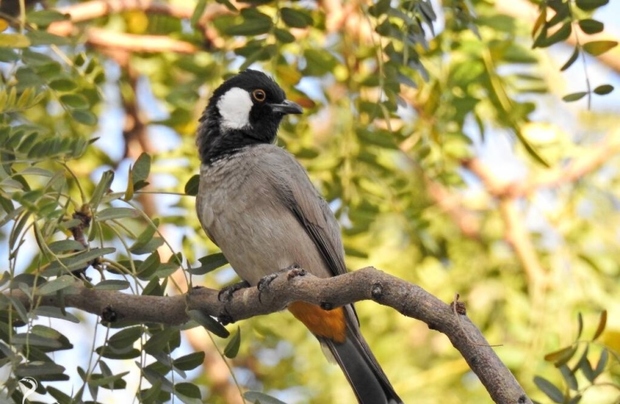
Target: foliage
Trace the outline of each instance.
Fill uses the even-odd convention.
[[[240,386],[248,400],[299,402],[347,402],[354,399],[342,375],[323,358],[314,339],[288,315],[278,314],[229,326],[230,333],[200,313],[189,313],[193,321],[178,328],[149,324],[105,323],[77,311],[41,305],[34,294],[66,299],[77,281],[96,289],[164,296],[202,284],[219,287],[235,279],[223,256],[206,240],[193,211],[198,165],[194,138],[197,122],[212,89],[229,74],[249,66],[267,70],[305,110],[304,115],[285,120],[279,142],[297,156],[340,218],[349,268],[373,265],[421,286],[448,302],[456,292],[465,298],[470,315],[533,398],[566,401],[614,402],[619,395],[608,385],[618,385],[618,367],[605,364],[620,348],[620,326],[611,314],[605,331],[599,326],[591,342],[581,342],[583,323],[580,315],[577,337],[566,349],[568,330],[575,313],[617,312],[618,244],[618,144],[611,141],[599,164],[575,177],[570,164],[612,138],[619,119],[604,109],[574,112],[562,104],[561,76],[550,70],[546,49],[580,33],[571,56],[557,67],[567,75],[571,65],[597,63],[584,55],[611,54],[614,41],[585,41],[582,36],[603,31],[602,17],[594,14],[609,7],[604,0],[546,1],[540,4],[538,20],[528,25],[518,17],[499,13],[492,2],[451,0],[434,9],[429,1],[325,2],[199,0],[188,9],[174,2],[153,6],[121,2],[98,16],[79,20],[78,2],[46,2],[26,10],[2,9],[0,41],[0,289],[17,289],[32,297],[31,309],[0,293],[0,366],[9,373],[1,394],[22,403],[21,377],[36,378],[38,399],[63,403],[75,401],[122,402],[133,396],[144,402],[225,402]],[[358,305],[363,332],[400,395],[408,402],[485,402],[489,397],[444,338],[418,323],[371,304]],[[586,90],[564,96],[566,102],[594,94],[612,98],[613,84],[591,85],[586,71]],[[484,161],[501,186],[488,179],[494,176],[472,169],[471,160]],[[561,379],[542,359],[558,365]],[[543,179],[567,171],[550,184]],[[592,368],[590,360],[596,350],[599,359]],[[535,188],[518,193],[522,184]],[[145,41],[163,47],[154,51]]]
[[[610,355],[608,348],[602,347],[594,368],[590,361],[591,347],[595,347],[595,342],[605,330],[607,318],[607,311],[602,311],[598,326],[590,341],[580,341],[583,328],[583,320],[580,313],[578,317],[578,331],[576,339],[571,345],[546,355],[545,360],[552,363],[559,370],[565,385],[564,392],[551,382],[543,377],[537,376],[533,379],[535,383],[554,403],[566,403],[575,404],[580,402],[585,392],[598,385],[603,386],[605,382],[596,382],[607,368]],[[584,387],[579,387],[580,382],[578,372],[582,375],[588,385]],[[585,345],[580,356],[576,356],[581,345]],[[612,354],[613,361],[618,361],[617,355]]]

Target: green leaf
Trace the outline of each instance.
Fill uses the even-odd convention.
[[[264,393],[256,391],[248,391],[243,394],[244,399],[252,403],[269,404],[286,404],[286,403]]]
[[[192,26],[196,26],[202,16],[203,15],[207,5],[207,0],[199,0],[197,3],[190,20]]]
[[[142,335],[144,330],[142,326],[135,326],[120,330],[110,337],[107,342],[109,346],[118,349],[124,349],[129,347],[133,347],[133,343],[139,339]]]
[[[41,316],[45,317],[56,318],[69,321],[74,323],[78,323],[81,321],[77,317],[67,311],[57,307],[49,306],[39,306],[32,312],[34,316]]]
[[[97,116],[89,110],[81,110],[71,110],[70,113],[73,118],[78,122],[85,125],[89,126],[93,126],[97,124],[98,120]]]
[[[137,270],[137,275],[140,279],[145,280],[150,280],[156,272],[160,266],[161,262],[159,254],[156,249],[152,254],[137,267],[136,272]]]
[[[110,207],[97,212],[95,216],[98,221],[102,221],[118,219],[125,218],[135,218],[140,216],[140,212],[135,209],[131,208],[119,207]]]
[[[128,289],[130,286],[130,282],[123,280],[104,280],[95,285],[93,289],[98,290],[113,290],[115,291]]]
[[[614,89],[615,88],[611,85],[605,84],[607,85],[603,85],[596,87],[593,91],[594,93],[598,95],[605,95],[611,93]]]
[[[55,10],[38,10],[28,12],[26,16],[26,21],[32,24],[36,25],[40,28],[44,28],[48,27],[51,23],[59,21],[64,21],[70,18],[68,14],[63,14]]]
[[[59,374],[63,374],[65,369],[64,367],[50,362],[31,362],[27,364],[20,364],[15,368],[15,372],[16,376],[21,377],[26,377],[28,376],[40,378],[43,376],[54,375]]]
[[[26,36],[21,34],[10,34],[0,33],[0,47],[17,48],[23,48],[27,47],[31,45],[30,39]]]
[[[391,0],[380,0],[368,8],[368,13],[374,17],[378,17],[386,13],[390,8],[390,6]]]
[[[16,52],[12,49],[0,47],[0,62],[13,62],[18,61],[19,57]]]
[[[11,343],[15,345],[34,346],[45,348],[59,349],[62,348],[62,344],[55,339],[43,336],[35,335],[31,333],[20,333],[13,335]]]
[[[602,40],[603,41],[595,41],[589,42],[583,45],[583,49],[588,53],[594,56],[600,55],[606,52],[619,44],[617,41]]]
[[[581,400],[582,396],[581,394],[577,394],[568,401],[567,404],[578,404]]]
[[[228,262],[223,253],[215,253],[198,259],[201,264],[201,266],[194,268],[190,268],[188,272],[194,275],[203,275],[216,269],[228,263]]]
[[[192,399],[196,400],[186,400],[182,399],[183,402],[187,404],[194,402],[200,404],[203,402],[201,400],[202,398],[200,390],[196,385],[192,383],[183,382],[181,383],[176,383],[174,386],[175,393],[180,395]]]
[[[282,19],[287,26],[294,28],[305,28],[308,26],[313,24],[313,20],[311,16],[304,10],[294,9],[286,7],[280,8],[280,14]]]
[[[96,209],[100,202],[104,194],[110,191],[110,186],[114,178],[114,173],[111,169],[102,174],[102,176],[94,191],[89,203],[92,209]]]
[[[58,261],[54,261],[46,270],[45,272],[46,276],[50,272],[58,271],[63,268],[63,264],[69,271],[81,269],[88,263],[104,255],[112,253],[117,249],[110,247],[107,248],[94,248],[90,250],[81,252],[72,256],[63,258],[59,260],[62,264],[62,266]]]
[[[85,247],[80,242],[73,240],[60,240],[51,243],[47,246],[53,253],[58,254],[79,251],[84,250]]]
[[[70,404],[74,402],[73,398],[72,397],[57,389],[52,386],[46,386],[46,389],[49,394],[55,399],[58,404]]]
[[[560,71],[564,71],[570,67],[577,59],[580,53],[579,47],[577,45],[574,49],[574,50],[567,62],[561,67]]]
[[[331,72],[335,66],[339,64],[338,60],[327,50],[319,49],[305,49],[304,54],[307,64],[305,71],[304,69],[304,74],[320,76]]]
[[[226,35],[237,36],[253,36],[267,33],[272,29],[273,25],[272,18],[253,8],[242,9],[241,14],[243,17],[243,22],[237,25],[231,25],[223,29]]]
[[[153,334],[149,339],[143,346],[144,351],[148,353],[153,355],[157,354],[161,352],[170,352],[176,347],[174,341],[176,339],[180,338],[180,333],[178,329],[173,327],[168,327]]]
[[[579,389],[577,379],[574,374],[568,366],[564,365],[563,365],[559,367],[559,369],[566,384],[569,388],[570,389],[576,391]]]
[[[195,196],[198,194],[199,188],[200,177],[198,174],[194,174],[188,181],[185,185],[184,190],[185,194],[191,196]]]
[[[70,44],[70,40],[68,38],[52,34],[46,31],[29,31],[26,35],[30,41],[31,46],[50,45],[54,45],[61,46]]]
[[[604,331],[606,326],[607,318],[607,310],[603,310],[599,318],[599,322],[596,330],[592,338],[593,342],[600,337]]]
[[[583,329],[583,318],[581,312],[578,312],[578,328],[576,340],[579,340],[581,336]]]
[[[604,24],[602,22],[592,19],[583,19],[578,21],[579,26],[584,33],[589,34],[593,34],[597,33],[602,32],[604,28]]]
[[[234,12],[238,11],[236,7],[228,0],[216,0],[216,2],[223,5],[230,11]]]
[[[564,96],[564,97],[561,98],[566,102],[573,102],[579,100],[588,94],[587,92],[575,92],[577,93],[572,93]]]
[[[192,370],[203,364],[205,353],[201,351],[199,352],[195,352],[181,357],[174,360],[173,363],[176,368],[187,371],[188,370]]]
[[[202,326],[208,331],[213,333],[218,336],[222,338],[228,338],[229,334],[228,330],[213,318],[205,314],[201,311],[197,310],[189,310],[187,313],[191,319],[195,321]]]
[[[554,385],[546,379],[539,376],[534,376],[534,382],[538,388],[550,398],[554,402],[560,404],[564,402],[564,396],[560,389]]]
[[[577,369],[581,370],[582,374],[586,377],[586,379],[592,383],[594,382],[595,378],[594,370],[593,369],[587,357],[588,351],[587,346],[586,349],[583,354],[579,362],[578,363]]]
[[[572,21],[567,21],[554,33],[551,36],[547,37],[543,44],[544,47],[547,47],[557,43],[565,41],[569,37],[572,32]]]
[[[143,254],[149,254],[156,250],[164,244],[164,238],[156,237],[144,244],[136,243],[130,247],[130,251],[134,254],[140,255]]]
[[[102,346],[97,348],[96,348],[95,352],[100,355],[106,358],[113,359],[132,359],[141,356],[141,351],[137,349],[130,346],[123,348],[114,348],[110,346]]]
[[[291,43],[295,42],[296,38],[289,31],[282,29],[278,28],[274,28],[274,35],[279,42],[284,43]]]
[[[608,350],[604,347],[602,350],[598,361],[596,367],[593,372],[595,378],[601,375],[604,371],[608,361],[609,357]]]
[[[131,372],[127,371],[117,374],[118,375],[105,376],[101,374],[90,374],[88,381],[88,385],[100,387],[112,390],[117,389],[125,389],[127,384],[123,377]]]
[[[63,275],[52,281],[48,282],[42,286],[37,289],[37,293],[43,296],[55,293],[59,291],[75,285],[78,282],[75,277],[68,275]]]
[[[576,345],[572,345],[567,347],[566,347],[554,352],[545,355],[544,358],[545,361],[553,363],[557,368],[567,363],[574,355],[577,350],[578,346]]]
[[[586,11],[590,11],[608,4],[609,0],[576,0],[576,4],[579,9]]]
[[[227,344],[224,350],[224,356],[228,357],[228,358],[232,359],[236,357],[240,348],[241,338],[240,328],[238,327],[236,332],[232,336],[231,340]]]
[[[66,106],[70,108],[77,109],[87,109],[91,106],[87,98],[80,94],[72,93],[67,93],[69,94],[64,94],[59,97],[60,102]]]
[[[64,78],[61,78],[50,81],[48,84],[49,87],[57,91],[65,92],[67,91],[71,91],[77,88],[77,83],[74,81],[70,79]]]
[[[131,173],[132,182],[134,183],[134,190],[138,191],[137,190],[141,188],[137,186],[139,182],[143,182],[147,180],[150,173],[151,165],[151,156],[148,154],[143,152],[138,158],[133,166]]]

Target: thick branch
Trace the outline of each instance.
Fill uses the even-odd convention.
[[[527,403],[531,402],[512,374],[503,364],[480,332],[466,316],[457,314],[456,310],[417,286],[369,267],[340,276],[325,279],[312,276],[291,276],[292,272],[283,272],[260,291],[254,287],[236,292],[229,301],[221,302],[218,298],[218,291],[210,289],[195,289],[186,295],[169,297],[139,296],[110,291],[88,289],[76,282],[73,294],[66,294],[63,299],[65,306],[78,308],[106,318],[136,322],[156,322],[171,325],[179,325],[189,320],[187,310],[200,310],[209,315],[228,318],[235,321],[282,310],[291,302],[300,300],[327,307],[336,307],[362,300],[372,300],[395,309],[405,315],[425,322],[429,327],[445,334],[459,351],[486,388],[494,401],[500,403]],[[61,307],[62,302],[55,296],[42,296],[37,304]],[[13,290],[9,293],[27,306],[31,306],[29,297],[19,290]]]

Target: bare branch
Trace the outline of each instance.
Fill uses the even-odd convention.
[[[498,198],[505,197],[513,198],[524,197],[542,188],[556,187],[562,184],[575,182],[586,175],[595,171],[620,151],[620,140],[618,136],[620,131],[614,130],[607,137],[591,148],[583,150],[578,157],[576,157],[565,166],[540,172],[535,175],[528,176],[522,180],[509,182],[499,178],[477,158],[463,161],[463,166],[475,174],[481,179],[489,193]]]
[[[73,307],[101,316],[109,321],[156,322],[171,325],[178,325],[189,321],[187,310],[199,310],[209,315],[236,321],[281,310],[294,301],[304,301],[326,307],[332,308],[362,300],[371,300],[393,308],[405,315],[425,322],[430,328],[445,334],[478,376],[496,403],[532,403],[510,371],[506,368],[477,328],[466,316],[457,314],[453,307],[441,301],[419,287],[371,267],[367,267],[344,275],[330,278],[318,278],[304,272],[304,276],[294,276],[299,270],[283,272],[263,288],[248,288],[237,292],[227,301],[223,302],[218,299],[218,291],[206,288],[194,289],[185,295],[160,297],[130,295],[119,292],[89,289],[77,282],[72,294],[65,294],[61,300],[56,296],[40,296],[37,304]],[[11,290],[8,294],[18,299],[27,307],[32,306],[28,296],[20,290]]]

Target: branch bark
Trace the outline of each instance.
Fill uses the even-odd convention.
[[[294,301],[304,301],[326,307],[336,307],[362,300],[370,300],[394,308],[404,315],[425,322],[430,328],[445,334],[478,376],[494,401],[498,403],[531,403],[525,392],[502,362],[474,324],[464,315],[458,314],[455,305],[446,304],[419,287],[371,267],[367,267],[344,275],[330,278],[318,278],[304,272],[304,276],[295,276],[300,270],[282,272],[266,286],[259,289],[254,287],[243,289],[233,294],[229,300],[219,301],[217,290],[204,288],[191,290],[188,294],[175,296],[141,296],[112,291],[89,289],[78,282],[60,299],[55,295],[39,296],[35,299],[39,305],[74,307],[98,315],[107,320],[138,322],[155,322],[170,325],[179,325],[189,321],[188,310],[198,310],[209,315],[236,321],[281,310]],[[18,299],[28,308],[33,305],[29,297],[20,290],[15,289],[8,292],[11,297]]]

